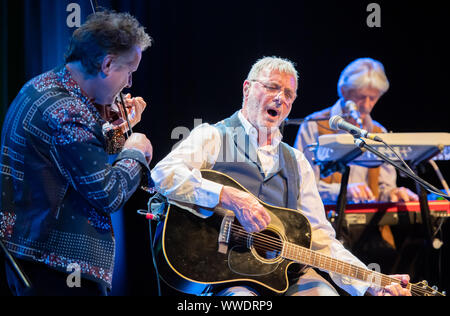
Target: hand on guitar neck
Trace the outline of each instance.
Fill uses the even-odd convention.
[[[270,216],[266,210],[252,195],[240,190],[228,186],[224,186],[220,196],[219,206],[234,212],[239,222],[247,232],[258,232],[264,230],[269,224],[271,219]]]
[[[373,286],[368,289],[368,291],[371,295],[378,296],[412,296],[411,290],[405,287],[410,281],[410,276],[404,274],[400,274],[396,275],[391,275],[389,276],[402,282],[398,283],[393,282],[393,283],[384,287],[379,287]]]

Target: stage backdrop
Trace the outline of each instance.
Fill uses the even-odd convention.
[[[340,73],[349,62],[360,57],[370,57],[380,60],[385,66],[391,87],[374,108],[373,117],[393,132],[450,132],[448,108],[449,64],[445,43],[449,35],[447,21],[448,6],[436,1],[416,5],[406,1],[223,1],[185,1],[155,0],[149,1],[29,0],[1,1],[1,75],[0,124],[9,105],[23,84],[35,76],[61,64],[71,34],[98,5],[119,11],[127,11],[138,18],[154,39],[154,45],[143,54],[141,65],[133,80],[132,95],[144,97],[149,106],[135,131],[146,133],[154,145],[153,166],[170,152],[171,148],[195,126],[203,122],[213,123],[230,115],[241,107],[242,85],[252,64],[261,57],[274,55],[288,58],[295,62],[300,76],[298,97],[293,106],[290,118],[302,118],[313,112],[334,104],[337,99],[336,85]],[[119,248],[116,294],[155,294],[155,285],[149,246],[147,223],[135,214],[137,209],[146,207],[148,196],[145,192],[138,192],[127,204],[124,211],[117,216],[116,224]],[[427,277],[449,290],[448,271],[448,243],[442,248],[440,265],[433,262]],[[292,144],[297,130],[293,126],[285,128],[285,141]],[[436,185],[441,186],[430,167],[426,167],[426,179]],[[450,174],[449,162],[440,162],[440,166],[445,176]],[[411,181],[399,177],[399,184],[413,187]],[[425,272],[421,271],[414,276],[421,277]]]

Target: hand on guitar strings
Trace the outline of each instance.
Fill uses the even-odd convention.
[[[247,232],[258,232],[264,230],[269,225],[271,218],[267,211],[258,201],[255,197],[250,194],[228,186],[224,186],[221,193],[220,198],[219,206],[234,212],[238,221]]]

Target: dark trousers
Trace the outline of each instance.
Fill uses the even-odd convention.
[[[81,279],[81,287],[69,287],[67,284],[67,280],[68,274],[54,270],[42,264],[16,259],[21,268],[22,272],[28,277],[32,285],[32,289],[27,289],[23,283],[7,263],[5,263],[6,277],[10,290],[14,296],[108,296],[108,290],[106,286],[89,280]]]

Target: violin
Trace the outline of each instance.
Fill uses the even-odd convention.
[[[127,139],[133,132],[132,127],[137,123],[136,119],[136,109],[132,106],[126,106],[124,95],[121,91],[116,98],[113,104],[107,106],[97,105],[97,108],[101,114],[102,118],[107,121],[106,126],[108,127],[104,127],[104,131],[110,129],[119,130],[121,134],[125,135]],[[131,118],[132,121],[130,121],[130,116]]]
[[[97,108],[101,114],[102,117],[107,121],[103,126],[103,133],[107,141],[106,151],[110,154],[116,154],[121,151],[125,142],[133,133],[132,127],[140,121],[142,112],[145,110],[146,104],[142,98],[131,99],[130,95],[125,96],[121,90],[113,104],[109,106],[102,106],[98,105]],[[153,182],[148,172],[143,183],[148,183],[145,185],[141,185],[140,188],[148,193],[152,194],[156,193]],[[95,8],[92,0],[90,2],[94,15],[99,7],[97,1],[95,0]],[[127,102],[129,97],[131,101],[131,105],[127,106]]]
[[[109,105],[96,105],[97,110],[101,113],[102,118],[107,122],[103,124],[102,130],[104,135],[108,141],[108,153],[114,154],[120,151],[126,140],[130,137],[133,132],[133,126],[137,124],[141,119],[141,115],[147,105],[142,98],[132,98],[128,93],[125,97],[121,91],[116,98],[113,104]]]

